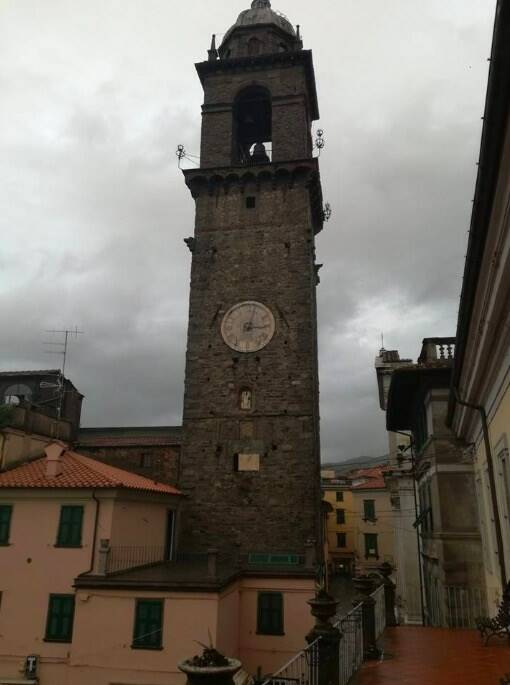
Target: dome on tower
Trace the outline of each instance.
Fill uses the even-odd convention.
[[[260,53],[265,53],[296,49],[300,39],[290,21],[283,15],[272,9],[270,0],[253,0],[251,8],[241,12],[236,22],[226,33],[219,49],[220,57],[238,57],[253,54],[251,50],[243,50],[243,41],[235,41],[236,34],[242,34],[246,38],[251,31],[257,36],[254,40],[261,39]],[[270,39],[270,29],[282,34],[282,43]],[[268,40],[264,40],[264,36],[260,36],[261,33],[265,33]]]

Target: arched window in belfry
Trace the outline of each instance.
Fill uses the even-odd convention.
[[[268,163],[270,159],[272,143],[272,105],[270,92],[265,88],[258,86],[251,86],[241,91],[235,101],[233,109],[233,163],[252,164]]]
[[[0,397],[0,404],[18,405],[24,402],[30,402],[32,395],[32,390],[26,384],[16,384],[10,386],[5,390],[3,398]]]

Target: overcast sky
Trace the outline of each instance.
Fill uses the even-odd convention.
[[[193,63],[205,59],[211,33],[223,34],[250,0],[24,0],[0,0],[0,367],[7,370],[58,367],[59,359],[45,354],[46,329],[79,326],[85,333],[71,346],[68,375],[85,395],[83,426],[179,424],[181,419],[190,255],[182,240],[193,231],[194,204],[177,167],[175,148],[181,142],[189,152],[198,155],[202,91]],[[386,453],[384,417],[378,406],[374,361],[384,331],[385,347],[416,359],[424,336],[454,335],[477,161],[496,0],[281,0],[272,5],[301,26],[306,48],[313,48],[326,147],[320,159],[324,193],[334,215],[318,239],[318,261],[324,263],[319,290],[319,318],[323,460]]]

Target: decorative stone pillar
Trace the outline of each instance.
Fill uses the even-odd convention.
[[[111,549],[109,539],[101,539],[98,554],[98,569],[97,571],[98,575],[107,575],[108,567],[108,560]]]
[[[379,573],[381,574],[384,587],[386,616],[386,627],[396,627],[398,623],[395,612],[395,593],[396,587],[390,577],[393,571],[392,567],[387,561],[378,568]]]
[[[362,604],[362,615],[364,651],[364,660],[371,660],[378,659],[380,655],[380,651],[376,643],[375,600],[371,595],[375,588],[373,579],[366,575],[354,578],[354,585],[357,595],[353,603],[355,605]]]
[[[315,625],[305,638],[310,645],[321,637],[318,645],[319,665],[318,663],[319,681],[318,685],[338,685],[340,676],[339,667],[339,645],[343,636],[339,629],[333,626],[331,622],[336,613],[338,602],[324,590],[320,590],[314,599],[307,602],[311,607],[311,612],[316,620]]]

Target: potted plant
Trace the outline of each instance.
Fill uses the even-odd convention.
[[[189,685],[232,685],[234,676],[241,668],[241,663],[239,660],[227,658],[213,647],[200,644],[203,648],[202,654],[193,657],[178,664],[178,668],[187,675]]]

